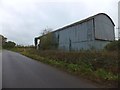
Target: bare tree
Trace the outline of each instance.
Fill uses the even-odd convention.
[[[44,35],[49,33],[52,32],[53,29],[51,28],[45,28],[41,34]]]

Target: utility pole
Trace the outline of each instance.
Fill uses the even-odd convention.
[[[120,39],[120,0],[118,3],[118,29],[117,27],[118,31],[118,39]]]

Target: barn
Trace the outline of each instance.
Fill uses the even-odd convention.
[[[106,44],[108,44],[110,42],[115,40],[114,26],[115,26],[114,22],[112,20],[107,14],[103,13],[98,13],[100,14],[97,14],[88,18],[74,23],[58,29],[52,32],[52,33],[54,36],[53,41],[55,37],[56,42],[58,42],[58,49],[68,51],[75,50],[73,51],[86,50],[92,50],[90,49],[100,50],[104,48]],[[42,38],[42,36],[40,36],[35,38],[35,45],[39,45],[37,43],[37,40]]]

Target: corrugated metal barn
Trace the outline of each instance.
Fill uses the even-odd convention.
[[[72,24],[66,26],[58,29],[57,30],[52,32],[52,33],[55,37],[56,38],[57,38],[58,43],[58,47],[59,49],[68,51],[72,50],[76,51],[83,50],[87,50],[94,49],[98,50],[103,49],[105,45],[111,41],[114,41],[115,39],[114,26],[115,26],[112,20],[107,14],[103,13],[98,13],[100,14],[95,15],[81,21],[76,22]],[[37,37],[36,40],[40,38],[41,37]]]

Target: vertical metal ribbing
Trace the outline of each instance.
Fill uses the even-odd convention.
[[[93,17],[93,29],[94,41],[96,39],[95,34],[95,19]]]

